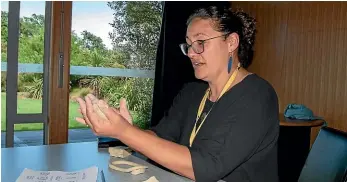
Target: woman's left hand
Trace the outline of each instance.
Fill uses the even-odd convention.
[[[108,137],[117,138],[129,127],[131,127],[131,125],[124,117],[123,118],[119,112],[115,112],[115,110],[110,107],[106,108],[103,108],[102,111],[106,117],[106,119],[103,118],[98,115],[94,110],[91,98],[87,95],[85,98],[85,102],[83,99],[79,98],[76,100],[79,102],[81,114],[83,115],[83,118],[76,118],[76,122],[77,121],[83,124],[87,124],[97,136],[104,136]]]

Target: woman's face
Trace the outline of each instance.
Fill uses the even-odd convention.
[[[196,50],[201,50],[203,45],[203,51],[200,55],[194,51],[192,47],[189,48],[187,57],[188,56],[192,63],[194,70],[196,78],[206,81],[212,81],[217,79],[222,72],[227,73],[228,61],[230,57],[230,52],[232,51],[232,47],[229,39],[225,39],[224,33],[214,30],[212,20],[206,19],[195,18],[189,25],[187,29],[186,38],[187,45],[191,45],[197,48]],[[211,40],[205,40],[209,38]]]

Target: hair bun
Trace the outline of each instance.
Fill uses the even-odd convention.
[[[239,18],[243,25],[243,37],[248,44],[253,45],[255,41],[256,27],[256,19],[248,14],[244,12],[240,9],[238,9],[232,13]]]

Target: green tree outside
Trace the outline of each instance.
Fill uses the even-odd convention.
[[[79,35],[73,30],[71,36],[71,65],[76,66],[85,66],[153,70],[155,69],[155,59],[160,33],[162,10],[161,2],[135,2],[131,1],[125,2],[107,2],[107,4],[114,12],[114,20],[109,25],[113,27],[113,31],[108,34],[112,41],[113,49],[107,49],[101,38],[86,30]],[[129,108],[135,116],[134,122],[142,128],[147,128],[151,112],[153,86],[154,80],[147,78],[133,78],[111,77],[91,76],[71,75],[72,90],[82,90],[80,94],[86,94],[89,90],[95,94],[100,98],[107,100],[111,105],[117,107],[119,99],[123,97],[127,99]],[[34,14],[29,17],[20,17],[19,63],[35,63],[42,64],[43,60],[44,26],[44,16]],[[41,99],[42,95],[42,74],[33,74],[27,73],[19,75],[19,83],[18,92],[25,92],[29,98]],[[1,11],[1,62],[7,61],[8,17],[7,12]],[[2,93],[5,89],[6,74],[2,71]]]

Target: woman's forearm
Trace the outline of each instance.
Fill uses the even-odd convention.
[[[143,130],[146,132],[154,136],[156,136],[158,135],[154,132],[150,130]]]
[[[122,135],[118,137],[121,141],[130,147],[146,156],[161,165],[179,174],[187,177],[191,179],[195,180],[192,164],[191,156],[189,151],[187,147],[180,145],[170,141],[168,141],[158,137],[153,131],[147,130],[142,130],[138,128],[134,127],[129,127]]]

